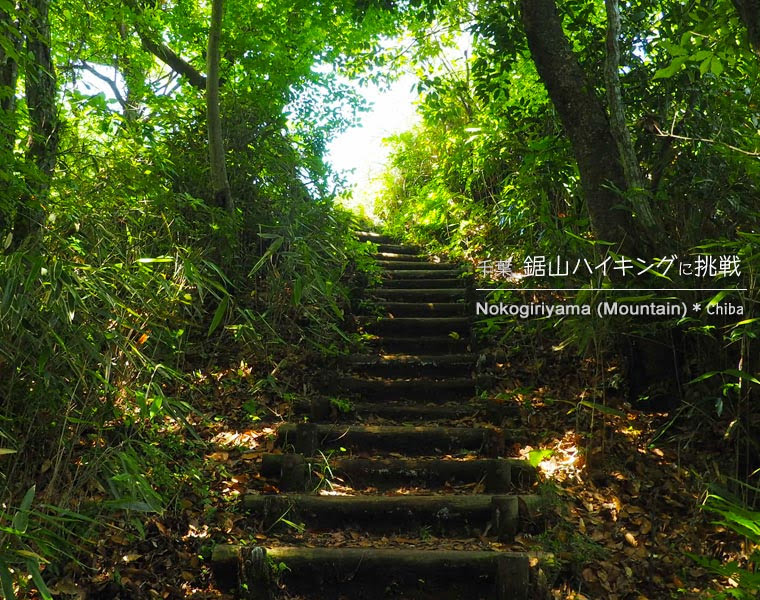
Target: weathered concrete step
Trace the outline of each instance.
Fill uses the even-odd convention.
[[[421,250],[417,247],[408,245],[392,244],[379,244],[378,248],[378,252],[385,253],[391,253],[409,255],[413,256],[417,256],[421,254]]]
[[[396,244],[397,240],[387,235],[381,234],[375,232],[363,231],[356,231],[356,237],[360,240],[358,241],[364,242],[368,241],[377,244]]]
[[[319,450],[344,447],[360,452],[375,450],[383,450],[407,453],[411,456],[431,455],[464,451],[477,451],[488,457],[504,456],[505,450],[514,440],[508,440],[505,431],[499,428],[473,427],[403,426],[366,426],[331,424],[300,423],[281,425],[277,432],[277,443],[282,447],[294,446],[295,452],[308,456],[316,456]]]
[[[428,257],[405,253],[389,252],[381,250],[374,255],[374,259],[382,261],[400,261],[426,263],[430,262]]]
[[[526,461],[515,459],[487,459],[461,460],[430,458],[403,459],[353,458],[330,458],[328,462],[330,478],[339,478],[356,490],[370,486],[379,490],[395,489],[402,485],[425,488],[438,487],[445,485],[465,485],[482,484],[484,493],[505,493],[527,488],[536,481],[536,469]],[[280,479],[280,489],[284,491],[307,491],[315,489],[320,480],[313,473],[315,466],[320,468],[324,461],[314,462],[307,460],[302,455],[264,454],[260,471],[263,477]]]
[[[238,590],[244,587],[252,600],[272,600],[274,585],[270,565],[286,564],[282,580],[289,594],[298,594],[309,599],[332,600],[351,598],[366,600],[463,600],[527,600],[531,594],[530,573],[530,558],[528,554],[509,552],[398,549],[374,548],[309,548],[295,547],[255,548],[231,545],[217,545],[212,552],[212,568],[217,585],[225,591]]]
[[[463,302],[458,303],[452,302],[385,302],[381,305],[384,311],[396,317],[419,316],[454,316],[465,315],[469,306]]]
[[[490,531],[500,539],[511,539],[526,524],[535,520],[540,502],[540,496],[534,495],[404,495],[393,496],[377,495],[340,496],[305,494],[286,494],[272,495],[248,494],[243,499],[243,507],[261,519],[261,525],[266,531],[274,528],[285,514],[290,522],[301,523],[310,529],[326,530],[333,529],[359,529],[369,532],[398,532],[415,530],[428,525],[437,535],[479,535],[490,522]]]
[[[370,295],[376,298],[394,301],[433,302],[447,302],[459,300],[464,300],[466,296],[466,291],[463,287],[457,288],[432,288],[406,289],[380,287],[367,290]]]
[[[376,401],[405,400],[416,402],[445,402],[451,400],[458,400],[464,403],[475,395],[477,381],[470,377],[463,377],[443,379],[422,378],[394,379],[374,379],[355,376],[343,376],[336,379],[337,389],[347,393],[359,395],[363,401]]]
[[[464,271],[452,269],[420,269],[404,269],[385,271],[381,274],[384,281],[389,280],[414,279],[429,280],[452,279],[457,280],[460,286],[464,285],[467,281],[461,276]]]
[[[389,270],[458,270],[459,266],[457,263],[445,262],[436,263],[428,262],[406,261],[396,261],[376,260],[376,262],[381,268]]]
[[[426,355],[408,355],[402,354],[392,355],[355,355],[348,358],[346,365],[356,372],[385,377],[407,377],[432,375],[457,376],[468,375],[473,369],[478,355],[470,354]]]
[[[450,278],[442,279],[437,279],[431,278],[421,279],[385,278],[382,279],[382,288],[401,289],[458,289],[465,290],[465,281],[462,279],[454,279]],[[430,273],[447,273],[444,271],[438,272],[432,271]],[[404,273],[404,271],[399,271],[395,273]],[[372,293],[372,288],[367,291]]]
[[[380,335],[387,334],[440,334],[447,335],[452,332],[463,334],[469,332],[471,325],[470,317],[426,317],[400,317],[396,318],[358,317],[357,322],[367,332]]]
[[[368,344],[379,351],[387,354],[400,353],[422,353],[429,354],[438,353],[442,354],[467,352],[469,340],[461,336],[457,338],[446,335],[437,336],[392,336],[374,337],[367,340]]]

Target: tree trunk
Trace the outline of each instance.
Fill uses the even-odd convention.
[[[747,29],[750,46],[755,53],[760,54],[760,0],[732,0],[741,20]]]
[[[15,169],[14,149],[17,137],[16,90],[18,79],[18,64],[17,60],[22,44],[18,23],[13,21],[11,17],[6,11],[0,10],[0,21],[3,29],[0,34],[5,39],[5,43],[0,44],[0,160],[6,165],[10,165],[6,170],[7,178],[0,179],[0,243],[2,243],[9,228],[17,194],[13,192],[13,173]]]
[[[539,75],[557,111],[571,142],[578,166],[583,190],[594,231],[599,239],[616,243],[619,250],[630,255],[638,240],[631,236],[631,221],[619,192],[627,189],[625,174],[604,108],[587,79],[564,33],[554,0],[521,0],[521,13],[528,44]]]
[[[2,135],[0,152],[12,151],[15,146],[16,136],[16,121],[15,117],[16,99],[15,91],[18,79],[18,67],[17,56],[21,49],[21,39],[18,29],[18,24],[13,22],[10,15],[6,11],[0,10],[0,19],[3,29],[0,34],[6,40],[4,44],[0,44],[0,131]],[[10,49],[9,53],[6,48]]]
[[[226,170],[224,147],[220,111],[219,87],[220,42],[223,12],[223,0],[213,0],[207,54],[207,66],[206,85],[208,138],[211,174],[215,202],[220,206],[224,206],[230,213],[235,212]]]
[[[607,37],[606,41],[607,53],[604,74],[610,118],[611,132],[617,146],[620,159],[626,178],[630,201],[636,216],[648,235],[650,242],[656,243],[660,227],[653,214],[645,191],[638,161],[627,125],[619,75],[620,55],[619,48],[620,26],[620,13],[618,0],[605,0],[607,19]]]
[[[36,172],[26,177],[28,192],[21,202],[16,215],[14,231],[14,244],[17,245],[27,238],[40,232],[42,224],[43,208],[49,195],[50,185],[56,162],[59,136],[56,100],[56,77],[51,55],[51,40],[49,18],[49,0],[29,0],[29,32],[26,45],[30,59],[25,74],[25,85],[26,99],[31,126],[26,155],[28,162],[36,165]]]

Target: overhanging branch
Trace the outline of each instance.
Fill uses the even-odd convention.
[[[137,30],[143,47],[176,72],[185,77],[192,86],[200,90],[205,92],[206,88],[206,77],[194,67],[177,54],[166,45],[157,43],[142,32]]]

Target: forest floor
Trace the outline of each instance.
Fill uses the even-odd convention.
[[[213,367],[194,368],[194,381],[180,395],[198,411],[189,417],[197,440],[180,424],[168,420],[152,432],[168,468],[182,476],[169,507],[160,515],[125,514],[109,526],[87,561],[67,565],[67,575],[50,586],[62,598],[226,598],[215,586],[208,564],[212,547],[218,542],[255,541],[275,545],[405,547],[421,549],[469,549],[528,550],[553,553],[554,563],[544,570],[551,599],[659,600],[666,598],[704,598],[707,590],[729,589],[735,582],[716,579],[686,554],[742,560],[742,543],[735,535],[716,527],[700,509],[707,481],[725,472],[726,449],[720,447],[720,432],[701,431],[698,438],[684,420],[667,427],[671,415],[634,411],[609,384],[619,379],[619,366],[592,359],[579,359],[571,349],[557,350],[550,339],[513,339],[510,351],[492,369],[498,383],[490,394],[519,406],[522,425],[518,438],[529,442],[513,449],[513,454],[536,460],[538,449],[543,482],[563,501],[557,503],[542,535],[518,535],[513,543],[500,543],[485,535],[463,540],[440,539],[428,531],[412,537],[370,535],[354,531],[315,533],[300,530],[297,523],[280,534],[264,530],[259,522],[237,509],[243,493],[278,494],[277,483],[259,475],[262,454],[279,452],[274,443],[276,428],[288,420],[293,395],[260,389],[268,370],[253,368],[229,349],[212,354]],[[311,393],[308,383],[321,375],[309,356],[292,355],[275,373],[280,388]],[[331,482],[333,493],[352,493],[338,480]],[[467,486],[447,493],[476,493],[481,490]]]

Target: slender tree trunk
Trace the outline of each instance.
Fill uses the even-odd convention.
[[[6,11],[0,10],[0,35],[6,41],[0,45],[0,160],[11,167],[6,170],[7,178],[0,179],[0,245],[11,225],[11,217],[17,196],[13,191],[14,151],[17,139],[16,90],[18,79],[18,65],[17,58],[23,45],[18,25]]]
[[[19,244],[28,237],[41,232],[43,209],[49,195],[51,181],[56,162],[59,136],[57,107],[56,102],[56,77],[51,55],[51,40],[49,18],[49,0],[28,0],[29,14],[29,32],[27,36],[27,50],[29,58],[25,74],[25,85],[26,99],[31,126],[26,155],[28,162],[36,165],[36,172],[27,177],[26,182],[28,191],[17,210],[14,231],[14,244]]]
[[[139,119],[140,113],[140,107],[144,94],[144,88],[145,74],[137,70],[130,58],[128,50],[129,36],[127,26],[125,22],[121,22],[118,27],[119,33],[123,48],[117,58],[115,67],[121,74],[123,78],[125,87],[125,93],[123,109],[125,119],[127,123],[135,123]]]
[[[610,118],[611,132],[615,141],[629,191],[629,199],[640,223],[646,231],[650,240],[654,242],[658,236],[659,226],[652,212],[644,186],[638,160],[626,122],[625,107],[622,97],[619,69],[620,62],[619,39],[621,30],[619,5],[618,0],[605,0],[607,19],[607,37],[606,41],[607,53],[604,74]]]
[[[213,0],[207,54],[207,63],[206,86],[208,140],[212,183],[214,192],[214,199],[217,204],[226,208],[230,213],[234,212],[234,205],[227,176],[220,110],[219,85],[220,45],[223,11],[223,0]]]
[[[521,13],[528,44],[539,75],[544,84],[570,139],[578,166],[583,190],[593,228],[598,238],[618,244],[620,250],[631,255],[637,241],[631,234],[632,222],[624,207],[624,200],[617,190],[625,191],[627,187],[625,174],[604,108],[576,58],[564,33],[554,0],[521,0]]]
[[[3,29],[0,34],[5,39],[5,43],[0,45],[0,119],[0,130],[2,134],[2,146],[0,151],[13,150],[16,140],[16,120],[15,116],[16,102],[16,87],[18,79],[18,66],[17,57],[21,49],[22,42],[18,27],[18,23],[14,23],[10,14],[0,9],[0,20]]]

